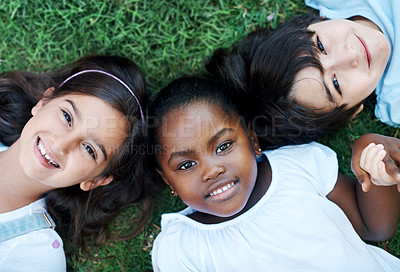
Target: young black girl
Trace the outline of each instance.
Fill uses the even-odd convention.
[[[154,271],[296,271],[300,270],[311,271],[399,271],[400,260],[381,249],[365,243],[362,239],[375,241],[387,239],[395,231],[399,216],[400,198],[395,186],[383,187],[373,186],[367,194],[363,192],[360,185],[352,179],[338,174],[338,166],[335,153],[330,149],[315,142],[303,145],[289,146],[262,152],[260,148],[265,149],[266,135],[257,135],[253,120],[257,117],[249,113],[243,100],[239,102],[227,95],[226,87],[211,81],[194,78],[183,78],[173,82],[160,92],[150,106],[149,114],[154,122],[151,126],[151,143],[162,150],[154,155],[154,169],[165,183],[169,185],[174,195],[178,195],[189,207],[178,213],[163,214],[161,224],[163,229],[154,242],[152,257]],[[365,147],[364,142],[355,146]]]

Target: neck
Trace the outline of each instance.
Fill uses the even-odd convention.
[[[45,192],[41,186],[35,186],[36,182],[27,177],[22,169],[17,156],[19,147],[17,142],[4,152],[0,152],[0,213],[12,211],[25,206],[41,198]]]
[[[268,189],[270,185],[272,177],[272,171],[268,160],[265,156],[265,159],[258,163],[257,168],[258,169],[257,174],[257,179],[255,185],[251,194],[245,206],[241,211],[234,215],[229,217],[221,217],[203,213],[199,212],[195,212],[189,215],[190,218],[196,221],[206,224],[216,224],[231,220],[246,212],[258,202],[264,195]]]
[[[379,31],[382,32],[382,31],[375,23],[368,19],[364,17],[360,16],[354,16],[350,18],[349,19],[349,20],[362,24],[371,28]]]

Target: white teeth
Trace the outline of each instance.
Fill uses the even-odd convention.
[[[41,142],[39,142],[38,145],[37,145],[40,152],[43,156],[47,154],[46,153],[42,145],[41,146]]]
[[[49,161],[49,165],[50,164],[58,168],[60,166],[52,160],[49,155],[47,155],[44,148],[41,143],[41,141],[39,141],[37,145],[38,148],[40,152],[45,159]]]
[[[233,182],[230,183],[224,186],[220,189],[218,189],[209,194],[209,196],[213,196],[221,193],[227,190],[232,187],[235,183]]]

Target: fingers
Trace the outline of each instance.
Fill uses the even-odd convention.
[[[370,190],[371,186],[371,179],[369,174],[365,171],[359,167],[359,164],[358,167],[352,167],[353,173],[354,173],[364,192],[368,192]]]
[[[359,166],[361,165],[360,160],[361,156],[354,155],[360,153],[358,152],[353,152],[353,154],[351,164],[352,170],[355,175],[356,176],[358,181],[361,185],[363,191],[365,192],[369,191],[369,190],[371,186],[371,182],[370,175]],[[365,153],[363,159],[364,161],[365,159]]]
[[[352,169],[357,178],[362,185],[364,191],[368,191],[373,182],[378,185],[388,185],[397,184],[398,191],[400,192],[400,139],[376,134],[367,134],[359,137],[355,142],[353,146],[352,165],[351,163]],[[378,143],[376,144],[370,142],[372,142]]]
[[[392,177],[386,170],[388,168],[383,161],[385,157],[391,157],[386,155],[386,151],[382,148],[385,148],[380,144],[376,145],[374,144],[370,144],[364,149],[362,153],[360,162],[360,166],[364,171],[368,172],[371,178],[371,182],[376,185],[385,186],[389,186],[397,183],[395,181]],[[386,159],[389,164],[390,173],[395,173],[393,175],[397,176],[396,171],[397,166],[395,164],[391,159]]]
[[[361,155],[360,162],[360,167],[365,171],[369,173],[374,180],[379,179],[378,163],[382,161],[386,154],[386,152],[383,148],[383,145],[380,144],[376,145],[373,143],[371,143],[364,149]]]
[[[386,144],[385,146],[385,150],[387,150],[387,157],[386,155],[383,161],[384,162],[386,166],[386,170],[391,177],[398,182],[400,182],[400,171],[399,167],[400,163],[400,146],[396,144]]]
[[[391,154],[388,154],[384,159],[383,161],[385,166],[385,171],[391,178],[392,179],[398,182],[400,182],[400,170],[397,163],[396,162],[391,156]]]
[[[371,186],[372,183],[371,178],[369,174],[363,170],[360,169],[360,174],[356,176],[358,180],[361,185],[362,189],[364,192],[368,192],[370,190]]]
[[[371,153],[370,152],[371,149],[376,150],[374,151],[378,150],[376,148],[374,149],[372,148],[376,147],[376,144],[374,143],[370,143],[369,145],[365,147],[361,154],[360,159],[360,165],[364,170],[366,166],[369,162],[366,157],[368,157],[366,156]],[[370,157],[372,155],[368,156]]]
[[[386,170],[385,163],[381,161],[379,162],[378,163],[378,177],[376,181],[374,178],[371,178],[371,180],[375,185],[388,186],[396,184],[396,183],[392,177],[388,174]]]
[[[388,144],[384,146],[386,147],[385,148],[393,159],[395,161],[399,163],[400,163],[400,145],[394,144]]]
[[[354,144],[356,145],[353,145],[353,151],[352,155],[351,166],[352,170],[361,186],[363,191],[366,192],[368,191],[371,183],[370,177],[368,173],[363,170],[360,166],[360,161],[361,155],[358,154],[360,153],[356,147],[358,145]]]

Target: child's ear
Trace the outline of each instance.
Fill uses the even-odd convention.
[[[86,191],[88,191],[100,186],[104,186],[110,184],[113,180],[114,179],[112,175],[107,177],[102,177],[96,178],[92,180],[85,181],[80,183],[80,186],[81,190]]]
[[[363,110],[364,106],[362,103],[357,110],[353,115],[352,118],[354,118]]]
[[[254,150],[256,155],[261,155],[262,151],[260,148],[259,141],[257,135],[251,127],[250,122],[248,125],[248,130],[249,136],[253,149]]]
[[[50,87],[44,92],[43,96],[36,105],[32,108],[31,113],[34,117],[48,102],[48,98],[51,97],[55,89],[55,87]]]
[[[169,182],[165,175],[162,171],[161,169],[157,168],[156,169],[157,173],[160,175],[164,182],[168,185],[175,196],[177,196],[177,194],[174,188]]]

